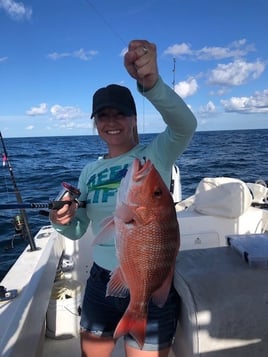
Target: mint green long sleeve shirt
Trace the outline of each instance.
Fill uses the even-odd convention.
[[[145,159],[150,159],[157,169],[168,187],[170,186],[171,170],[174,163],[187,147],[195,131],[197,123],[193,114],[182,99],[168,86],[159,78],[157,82],[153,88],[144,92],[139,88],[140,93],[146,97],[157,109],[167,126],[165,130],[159,134],[148,144],[138,144],[131,150],[117,157],[109,159],[101,159],[89,164],[84,167],[79,178],[78,187],[81,192],[79,200],[86,202],[86,208],[78,208],[75,216],[71,223],[67,225],[54,225],[55,229],[65,236],[73,240],[78,239],[84,235],[87,229],[89,224],[91,224],[94,236],[101,230],[102,221],[106,218],[113,215],[115,209],[116,199],[116,194],[121,180],[134,158]],[[99,265],[109,270],[113,270],[118,264],[115,252],[114,237],[111,235],[104,243],[93,246],[93,257],[95,262]]]

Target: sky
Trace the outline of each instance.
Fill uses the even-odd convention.
[[[181,96],[196,116],[198,123],[197,131],[216,130],[256,129],[268,129],[268,28],[267,24],[268,0],[146,0],[140,1],[112,0],[0,0],[0,127],[3,137],[12,137],[86,135],[97,134],[90,119],[93,93],[99,88],[114,83],[127,86],[132,92],[137,103],[139,133],[155,133],[164,130],[163,120],[152,105],[137,92],[136,84],[124,68],[123,57],[129,42],[134,39],[145,39],[156,44],[157,48],[159,72],[164,81]]]

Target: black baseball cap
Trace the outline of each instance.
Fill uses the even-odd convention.
[[[92,119],[96,113],[103,109],[108,107],[115,108],[121,111],[127,116],[136,115],[136,107],[135,102],[131,93],[129,89],[123,86],[113,84],[106,86],[97,90],[93,96],[92,112],[91,117]]]

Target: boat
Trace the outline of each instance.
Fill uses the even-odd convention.
[[[179,177],[179,170],[176,169],[176,193],[174,199],[180,229],[181,245],[176,264],[174,283],[181,299],[181,311],[174,344],[169,357],[219,357],[223,356],[266,357],[268,353],[268,286],[267,282],[268,254],[267,244],[268,240],[268,188],[259,183],[246,183],[240,180],[226,177],[206,178],[200,181],[193,196],[182,200],[180,196]],[[34,237],[36,249],[26,248],[1,282],[0,323],[0,353],[2,357],[37,357],[60,356],[71,357],[80,356],[79,335],[79,309],[83,294],[83,290],[92,262],[90,251],[90,243],[92,235],[90,228],[80,240],[72,241],[59,234],[52,226],[48,225],[41,228]],[[124,357],[124,352],[122,339],[119,339],[112,357]]]

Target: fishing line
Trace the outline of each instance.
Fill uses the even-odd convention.
[[[143,93],[142,100],[142,130],[144,134],[145,131],[145,98],[144,94],[145,92],[144,83],[144,79],[143,77],[142,84],[142,95]]]
[[[99,17],[108,28],[114,35],[116,37],[120,40],[125,47],[128,47],[128,45],[121,35],[111,24],[96,7],[90,0],[85,0],[85,1],[93,10]],[[142,92],[143,96],[142,103],[142,130],[144,134],[145,126],[145,104],[144,91],[145,93],[144,84],[144,79],[142,82]]]
[[[4,166],[2,170],[4,171],[3,175],[4,183],[3,188],[3,192],[0,192],[1,195],[6,196],[7,200],[9,201],[10,198],[8,185],[7,178],[6,170],[4,169],[6,169]]]
[[[111,24],[101,13],[96,7],[90,0],[85,0],[85,1],[94,11],[100,18],[114,35],[127,47],[127,42],[122,38],[121,34],[119,34]]]

